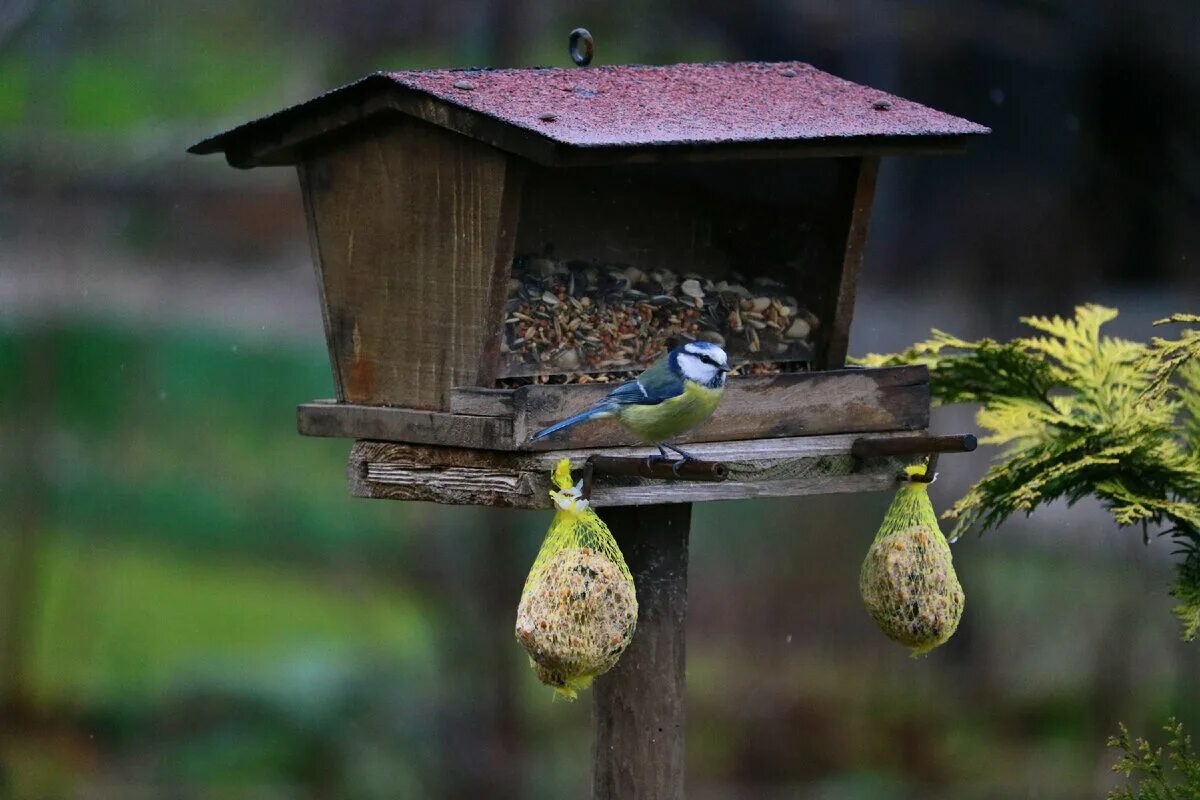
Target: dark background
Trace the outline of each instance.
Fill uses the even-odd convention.
[[[1200,73],[1194,0],[1112,3],[1061,0],[632,2],[230,0],[190,4],[137,0],[0,0],[0,798],[205,798],[584,797],[588,789],[590,704],[556,702],[528,671],[510,632],[518,593],[550,515],[351,500],[344,490],[346,443],[295,436],[292,405],[332,393],[296,178],[290,169],[241,171],[183,154],[200,137],[382,68],[566,64],[566,32],[584,24],[597,36],[597,63],[794,58],[993,127],[965,156],[884,161],[850,351],[897,350],[936,326],[968,336],[1017,334],[1019,314],[1062,313],[1087,300],[1121,307],[1115,331],[1144,340],[1151,319],[1199,308]],[[1198,646],[1179,643],[1168,596],[1169,547],[1116,529],[1095,506],[1053,507],[954,549],[968,605],[952,642],[917,662],[877,633],[857,597],[857,568],[890,497],[865,495],[699,506],[694,517],[689,628],[689,798],[1099,798],[1114,782],[1104,741],[1120,719],[1148,733],[1174,712],[1200,730]],[[987,465],[988,450],[945,459],[934,502],[944,509]],[[938,412],[939,431],[971,430],[969,410]]]

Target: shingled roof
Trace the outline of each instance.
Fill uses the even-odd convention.
[[[594,161],[596,156],[620,159],[650,149],[667,152],[719,149],[724,153],[746,155],[763,149],[895,153],[960,149],[968,137],[990,132],[985,127],[834,76],[800,62],[769,63],[745,62],[648,66],[611,66],[569,69],[547,68],[382,72],[200,142],[189,150],[198,154],[224,152],[233,166],[294,163],[298,144],[379,114],[403,113],[428,121],[544,164]]]

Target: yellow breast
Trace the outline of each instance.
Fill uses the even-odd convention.
[[[716,409],[723,395],[723,388],[711,389],[690,381],[685,381],[685,391],[680,395],[655,405],[635,405],[623,406],[618,413],[618,420],[642,441],[653,443],[668,441],[696,427],[708,419]]]

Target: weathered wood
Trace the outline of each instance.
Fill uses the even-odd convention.
[[[921,461],[920,455],[855,459],[849,454],[857,435],[842,435],[696,444],[690,450],[701,459],[723,462],[730,474],[724,482],[677,481],[603,474],[593,475],[591,502],[596,506],[664,504],[814,494],[886,490],[893,487],[904,466]],[[499,452],[359,440],[352,448],[348,468],[350,494],[361,497],[524,508],[550,508],[550,471],[561,457],[570,458],[573,469],[580,470],[590,455],[642,458],[658,451],[648,447],[571,450],[551,453]],[[894,433],[890,436],[914,436],[918,433]]]
[[[513,416],[513,390],[476,387],[457,387],[451,390],[450,399],[450,413],[487,416]]]
[[[491,147],[414,119],[394,119],[308,149],[300,172],[315,248],[314,257],[325,305],[327,335],[339,401],[448,410],[450,387],[487,381],[496,361],[486,346],[500,330],[505,273],[511,260],[515,209],[519,200],[519,180],[514,178],[505,155]]]
[[[434,413],[412,409],[320,402],[301,405],[297,410],[301,434],[506,450],[547,450],[635,445],[636,439],[612,420],[598,420],[537,442],[529,442],[531,433],[590,406],[611,390],[610,384],[536,385],[513,390],[454,390],[450,396],[451,413]],[[731,441],[854,432],[867,433],[923,429],[928,426],[930,394],[926,367],[896,367],[892,368],[792,374],[731,379],[720,408],[708,422],[679,442]]]
[[[818,363],[823,369],[837,369],[845,364],[859,272],[865,249],[879,163],[879,157],[865,157],[858,160],[857,177],[849,228],[846,234],[843,257],[834,310],[828,328],[829,332],[822,359]]]
[[[721,462],[695,460],[673,460],[663,459],[623,458],[599,455],[588,458],[585,469],[595,474],[606,474],[670,480],[705,481],[722,481],[728,479],[729,469]],[[585,490],[589,485],[585,483]]]
[[[315,209],[309,187],[312,181],[306,174],[306,163],[300,162],[296,164],[306,218],[306,223],[310,252],[316,273],[317,290],[330,365],[336,397],[345,399],[346,393],[343,383],[341,366],[333,345],[335,338],[330,312],[330,304],[326,294],[320,246],[317,234],[318,229]]]
[[[487,294],[483,316],[474,327],[480,353],[474,381],[480,387],[492,387],[500,376],[501,355],[500,350],[502,329],[508,295],[508,278],[511,272],[520,217],[523,189],[528,171],[524,163],[517,159],[509,159],[506,164],[503,195],[497,227],[491,274],[485,287]]]
[[[977,448],[978,440],[974,434],[958,434],[954,435],[926,436],[907,438],[880,438],[866,437],[858,439],[852,445],[851,454],[858,458],[888,455],[899,455],[909,453],[924,453],[928,454],[972,452]]]
[[[677,441],[687,443],[862,432],[911,430],[928,427],[930,396],[927,370],[924,366],[806,373],[731,379],[720,407],[708,422]],[[540,450],[637,444],[637,440],[614,420],[601,420],[577,426],[538,442],[527,442],[530,434],[591,406],[612,389],[602,384],[580,385],[534,385],[515,390],[514,430],[519,447]]]
[[[685,634],[690,504],[607,508],[600,514],[611,529],[629,565],[636,584],[639,609],[637,629],[633,641],[612,671],[596,680],[593,689],[594,736],[592,797],[598,800],[681,800],[684,795],[685,726]]]
[[[513,440],[513,421],[505,418],[463,415],[432,411],[346,404],[325,401],[303,404],[297,407],[297,426],[299,434],[311,436],[405,441],[424,444],[453,444],[458,446],[493,449]]]

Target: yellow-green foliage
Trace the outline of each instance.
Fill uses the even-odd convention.
[[[1158,527],[1178,543],[1181,557],[1171,591],[1186,640],[1200,632],[1200,332],[1185,328],[1177,339],[1154,338],[1149,345],[1102,335],[1101,326],[1118,316],[1116,310],[1094,305],[1076,307],[1074,319],[1027,317],[1021,320],[1038,334],[1003,343],[988,339],[968,341],[934,330],[933,338],[895,355],[872,355],[858,362],[873,366],[925,363],[930,369],[935,399],[941,403],[982,402],[976,421],[991,433],[981,441],[1005,447],[985,476],[944,515],[956,522],[952,538],[970,528],[991,529],[1016,512],[1030,513],[1040,505],[1064,497],[1070,504],[1086,496],[1098,497],[1120,526]],[[1199,316],[1178,314],[1155,325],[1200,323]]]
[[[950,548],[939,528],[926,483],[905,482],[898,491],[870,548],[860,571],[860,592],[868,611],[882,632],[894,641],[911,649],[914,656],[925,653],[947,641],[957,628],[963,610],[964,594],[953,567]],[[924,467],[910,467],[909,475],[924,471]]]
[[[518,608],[515,635],[530,657],[530,665],[538,679],[571,700],[579,690],[587,688],[595,677],[610,670],[631,641],[637,622],[637,599],[631,573],[609,529],[580,494],[580,487],[572,484],[568,459],[561,459],[552,476],[557,489],[549,494],[556,504],[555,516],[528,576]]]
[[[1122,723],[1119,735],[1110,738],[1107,743],[1111,747],[1118,748],[1123,753],[1111,769],[1129,778],[1138,774],[1138,784],[1118,788],[1109,793],[1108,800],[1195,800],[1200,797],[1200,758],[1192,748],[1191,737],[1185,733],[1182,723],[1173,718],[1162,728],[1170,735],[1167,744],[1168,762],[1163,764],[1163,747],[1154,748],[1145,738],[1132,739],[1127,728]]]

